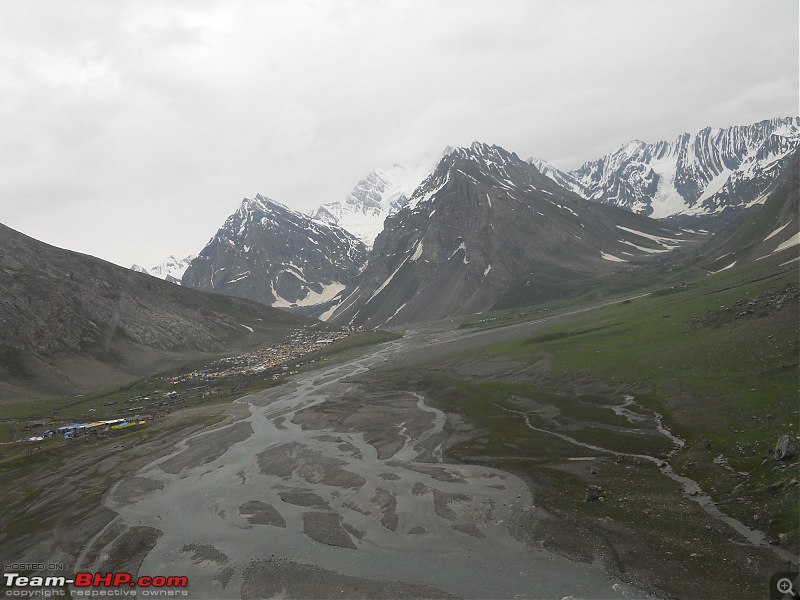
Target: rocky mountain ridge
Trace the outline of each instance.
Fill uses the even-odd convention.
[[[468,180],[480,184],[487,203],[507,201],[504,194],[510,190],[524,191],[525,199],[508,192],[517,201],[537,204],[549,194],[566,198],[555,205],[576,215],[589,210],[581,203],[580,210],[569,204],[579,197],[595,204],[616,207],[636,214],[659,218],[672,217],[712,218],[760,205],[775,187],[800,141],[800,118],[771,119],[747,126],[704,130],[695,135],[683,134],[673,142],[629,142],[604,158],[588,162],[574,172],[563,172],[541,160],[520,161],[518,156],[499,147],[476,143],[469,148],[446,149],[438,166],[418,186],[403,168],[375,171],[359,182],[345,200],[318,207],[314,219],[259,196],[252,202],[263,213],[282,214],[269,229],[259,225],[271,219],[244,217],[252,207],[233,215],[188,270],[183,282],[208,290],[250,298],[273,306],[290,308],[312,316],[343,318],[345,288],[350,296],[354,279],[363,268],[374,276],[397,256],[413,257],[426,229],[466,228],[460,223],[441,223],[442,215],[432,204],[425,217],[420,212],[447,182],[436,174],[450,160],[466,161],[470,169],[448,169],[450,195],[470,194]],[[595,271],[606,272],[610,263],[644,259],[637,254],[659,254],[668,247],[652,247],[638,238],[627,238],[629,230],[619,237],[629,243],[626,249],[611,250],[619,240],[595,239],[596,247],[557,270],[568,280],[584,269],[598,250],[604,264]],[[537,244],[519,243],[532,247],[557,235],[553,231],[541,232],[537,223],[509,218],[502,224],[495,221],[504,211],[482,211],[453,204],[449,210],[470,214],[472,230],[495,228],[544,234]],[[486,260],[480,263],[493,274],[468,273],[470,281],[486,280],[476,298],[487,298],[519,276],[522,270]],[[621,225],[654,237],[650,242],[692,234],[663,225],[670,233],[648,233],[652,224]],[[395,230],[389,248],[380,242],[384,227]],[[554,251],[548,245],[530,257],[540,266],[548,262],[539,254]],[[311,243],[321,235],[320,226],[339,232],[325,237],[325,244]],[[507,240],[487,233],[486,241],[502,246]],[[391,269],[374,283],[373,292],[386,281]],[[562,257],[550,261],[552,267],[571,254],[560,250]],[[396,232],[399,227],[416,233],[414,238]],[[545,216],[552,202],[534,210]],[[362,245],[358,250],[350,234],[356,234]],[[554,219],[552,227],[566,227],[560,219]],[[410,216],[399,222],[396,218],[407,211]],[[463,189],[452,193],[457,179]],[[589,239],[574,231],[573,239]],[[322,254],[332,257],[326,266]],[[374,247],[367,263],[368,247]],[[391,317],[396,321],[402,318],[399,313]],[[475,306],[487,304],[476,299]],[[477,239],[471,248],[482,245]],[[415,271],[425,270],[417,263]]]
[[[371,326],[437,319],[487,310],[521,275],[541,275],[542,282],[557,277],[566,280],[601,274],[648,260],[650,256],[668,252],[695,239],[692,234],[618,208],[589,202],[564,189],[515,154],[501,148],[476,142],[468,148],[458,148],[442,159],[434,172],[415,190],[407,205],[386,221],[384,230],[377,237],[367,266],[351,287],[341,294],[330,316],[333,321]]]
[[[658,218],[679,216],[712,217],[761,204],[775,187],[791,156],[800,145],[800,116],[765,120],[749,125],[713,129],[708,127],[695,134],[684,133],[672,142],[662,141],[650,143],[635,140],[596,160],[587,162],[578,169],[566,172],[537,158],[530,158],[529,162],[560,185],[592,201],[622,207],[636,213]]]

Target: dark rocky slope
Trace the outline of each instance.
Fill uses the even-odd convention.
[[[193,356],[223,352],[282,338],[289,330],[307,321],[253,302],[190,290],[86,255],[52,247],[0,224],[0,396],[33,393],[66,393],[100,387],[173,366]]]

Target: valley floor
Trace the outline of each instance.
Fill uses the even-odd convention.
[[[2,482],[15,477],[2,520],[1,554],[6,562],[64,562],[66,572],[126,570],[144,575],[186,575],[191,598],[415,598],[420,597],[511,598],[582,597],[597,598],[766,596],[769,575],[798,563],[792,543],[777,544],[738,522],[739,513],[715,504],[705,493],[727,493],[726,482],[708,490],[708,478],[686,468],[686,450],[693,442],[679,438],[679,424],[647,384],[619,383],[556,369],[557,353],[541,347],[522,358],[508,345],[572,323],[575,313],[484,330],[458,330],[453,322],[419,326],[401,339],[296,376],[289,384],[250,395],[226,407],[201,407],[177,413],[138,436],[126,436],[116,443],[92,442],[70,458],[38,457],[27,478],[5,470]],[[788,465],[781,494],[792,489],[788,479],[797,473],[797,461]]]

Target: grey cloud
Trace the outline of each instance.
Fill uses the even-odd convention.
[[[793,2],[626,0],[371,1],[329,2],[320,0],[263,2],[217,1],[78,0],[68,3],[48,1],[0,4],[0,161],[0,221],[46,241],[86,251],[124,265],[157,263],[164,255],[197,252],[242,198],[260,192],[301,210],[341,197],[370,170],[398,162],[410,165],[434,159],[446,145],[465,145],[476,139],[505,146],[524,157],[533,155],[570,169],[633,138],[655,141],[704,127],[750,123],[763,118],[798,113],[797,4]]]

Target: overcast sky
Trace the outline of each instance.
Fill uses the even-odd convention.
[[[98,256],[127,267],[135,262],[150,267],[166,256],[198,253],[243,198],[261,193],[298,210],[310,211],[321,203],[339,200],[371,170],[399,163],[411,167],[439,155],[445,146],[469,145],[474,139],[500,145],[524,158],[536,155],[564,169],[576,168],[634,138],[653,142],[704,128],[749,124],[766,118],[798,115],[798,0],[460,0],[334,1],[30,0],[0,4],[0,222],[48,243]]]

